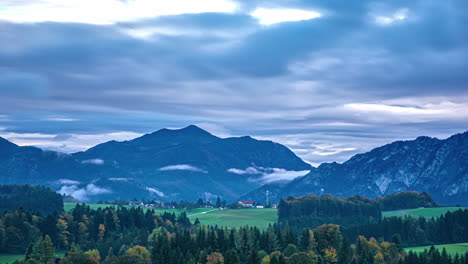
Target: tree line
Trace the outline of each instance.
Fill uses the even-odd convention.
[[[360,196],[352,196],[348,198],[344,198],[327,195],[318,196],[314,195],[307,195],[300,197],[289,197],[280,201],[278,208],[278,221],[283,223],[287,222],[295,229],[299,230],[305,227],[315,227],[323,224],[330,223],[338,224],[344,226],[369,223],[372,223],[381,219],[382,215],[379,205],[375,200]]]
[[[386,195],[385,197],[377,197],[375,201],[379,204],[382,211],[389,211],[394,210],[409,209],[423,207],[428,208],[435,207],[439,207],[440,205],[434,201],[430,195],[425,192],[419,193],[415,191],[407,191],[403,192],[398,192],[400,193]]]
[[[402,246],[415,246],[436,244],[459,243],[468,241],[468,209],[460,209],[453,212],[448,212],[438,218],[410,217],[411,216],[401,217],[391,217],[382,219],[375,223],[345,227],[342,228],[343,234],[350,239],[354,239],[360,235],[368,237],[372,236],[378,238],[382,238],[383,240],[390,241],[397,239]]]

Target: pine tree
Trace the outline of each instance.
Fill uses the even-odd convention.
[[[46,262],[54,257],[55,250],[51,239],[47,234],[42,244],[43,250],[43,258],[40,260]]]
[[[258,257],[258,252],[256,250],[252,250],[248,258],[248,260],[247,264],[259,264],[260,262],[259,255]]]

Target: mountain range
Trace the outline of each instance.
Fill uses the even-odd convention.
[[[70,154],[42,150],[34,147],[20,147],[4,139],[0,139],[0,183],[4,184],[25,183],[46,185],[85,201],[143,198],[152,198],[160,200],[185,200],[193,201],[199,198],[210,199],[219,196],[232,201],[247,192],[255,189],[272,179],[288,178],[307,174],[311,167],[283,145],[269,141],[262,141],[247,137],[219,138],[196,126],[191,125],[185,128],[175,130],[163,129],[132,140],[120,142],[110,141],[91,148],[86,151]]]
[[[241,199],[251,199],[262,202],[267,198],[265,194],[268,190],[270,201],[278,201],[280,197],[295,196],[301,196],[307,194],[330,194],[345,197],[351,196],[356,194],[372,198],[402,191],[424,191],[430,193],[437,202],[444,204],[468,204],[468,132],[464,133],[457,134],[443,140],[427,137],[419,137],[415,140],[405,141],[398,141],[374,149],[366,153],[356,155],[342,163],[324,163],[303,177],[299,177],[288,183],[277,183],[267,184],[256,190],[244,195]]]
[[[0,137],[0,184],[39,184],[49,186],[63,193],[70,194],[82,201],[89,201],[142,198],[161,200],[184,200],[194,201],[199,198],[212,199],[219,196],[231,202],[240,197],[264,203],[267,190],[272,203],[283,197],[310,194],[329,194],[346,197],[357,194],[372,198],[398,192],[411,190],[430,193],[437,202],[444,204],[468,204],[468,132],[457,134],[443,140],[427,137],[419,137],[415,140],[394,142],[354,156],[344,163],[325,163],[316,168],[303,161],[285,146],[271,141],[263,141],[248,137],[219,138],[196,126],[192,125],[182,129],[164,129],[127,141],[110,141],[93,147],[83,152],[68,154],[44,150],[34,147],[20,147]]]

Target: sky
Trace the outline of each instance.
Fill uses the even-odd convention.
[[[441,138],[468,130],[468,2],[464,0],[369,1],[309,0],[266,1],[206,0],[98,0],[1,0],[0,8],[0,136],[20,145],[31,145],[64,152],[76,152],[109,140],[126,140],[164,128],[181,128],[193,123],[220,137],[249,135],[258,139],[272,140],[286,145],[307,162],[317,165],[323,162],[342,162],[354,155],[396,140],[410,140],[422,135]]]

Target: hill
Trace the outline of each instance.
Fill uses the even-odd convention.
[[[356,155],[344,163],[324,163],[303,177],[297,178],[289,183],[281,185],[276,184],[266,185],[242,197],[242,199],[253,199],[261,201],[267,189],[271,192],[270,198],[278,200],[282,197],[292,196],[301,196],[307,194],[331,194],[337,196],[348,197],[356,194],[371,198],[403,191],[414,191],[430,193],[435,201],[444,204],[468,204],[468,132],[454,135],[444,140],[426,137],[422,137],[409,141],[399,141],[374,149],[369,152]]]

